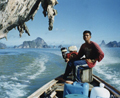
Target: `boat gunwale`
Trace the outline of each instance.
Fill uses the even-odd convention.
[[[109,90],[109,91],[115,95],[117,95],[115,96],[120,98],[120,91],[119,91],[115,88],[103,80],[97,76],[93,74],[94,79],[99,82],[102,83],[106,84],[105,85],[105,88]]]
[[[54,79],[50,81],[44,85],[34,92],[29,96],[26,98],[40,98],[40,97],[47,89],[52,88],[50,87],[54,85],[59,81]]]

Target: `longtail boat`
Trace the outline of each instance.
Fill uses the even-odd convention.
[[[60,75],[60,76],[50,81],[41,87],[36,91],[26,98],[63,98],[64,86],[65,83],[63,81],[62,83],[60,79],[59,81],[59,77],[63,77],[63,75]],[[110,93],[110,98],[120,98],[120,91],[115,88],[108,83],[103,80],[97,76],[93,74],[92,75],[93,81],[89,83],[89,93],[88,98],[90,98],[90,94],[93,87],[96,87],[100,85],[100,83],[102,83],[106,86],[103,87],[108,90]],[[71,77],[71,81],[72,80],[72,76],[73,75],[69,76],[69,81]],[[102,98],[104,97],[99,97]]]

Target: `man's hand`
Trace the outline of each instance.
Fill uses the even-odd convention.
[[[97,61],[94,59],[90,60],[92,59],[86,59],[87,62],[94,63]]]
[[[67,62],[68,64],[69,59],[67,58],[66,57],[65,62]]]

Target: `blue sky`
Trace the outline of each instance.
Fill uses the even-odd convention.
[[[62,44],[62,45],[66,44],[73,45],[80,45],[84,42],[83,39],[82,35],[84,30],[89,30],[92,32],[92,36],[91,40],[100,44],[102,40],[105,40],[106,43],[116,40],[118,43],[120,40],[120,0],[58,0],[59,4],[55,6],[55,8],[58,12],[58,14],[55,18],[53,30],[51,31],[48,30],[48,19],[47,17],[45,18],[42,13],[43,9],[40,7],[36,15],[35,16],[33,21],[30,20],[30,21],[26,23],[29,29],[30,35],[32,36],[28,36],[25,32],[20,39],[19,34],[19,32],[18,31],[14,29],[8,33],[8,40],[7,42],[4,38],[0,41],[1,42],[9,46],[19,45],[23,43],[23,41],[30,41],[35,39],[38,37],[39,37],[43,38],[45,42],[47,42],[48,45],[57,45]]]

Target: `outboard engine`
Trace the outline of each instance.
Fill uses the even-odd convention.
[[[61,48],[61,50],[63,58],[64,59],[68,58],[75,54],[76,56],[77,51],[77,47],[75,46],[72,46],[68,47],[69,54],[68,52],[67,54],[67,48],[65,47]],[[66,56],[69,55],[69,57]]]
[[[67,58],[66,57],[67,48],[65,47],[61,48],[61,50],[63,59]]]
[[[77,47],[75,46],[70,46],[69,48],[68,46],[68,51],[71,52],[72,52],[76,51],[77,53]]]

